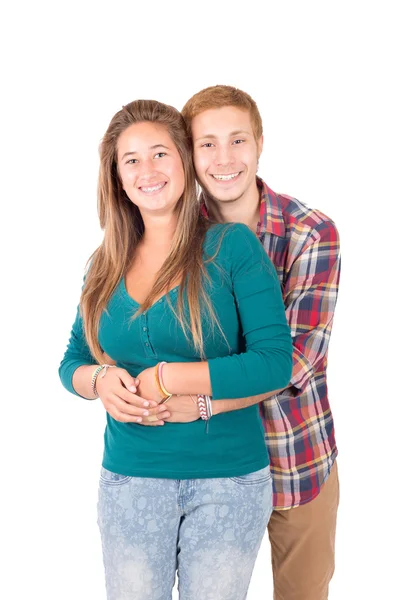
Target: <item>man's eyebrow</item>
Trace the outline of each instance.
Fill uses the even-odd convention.
[[[231,137],[242,134],[251,135],[251,133],[246,130],[236,130],[229,133],[229,137]],[[217,136],[213,134],[207,134],[205,135],[195,139],[196,142],[205,139],[217,139]]]
[[[168,147],[162,144],[156,144],[154,145],[149,147],[150,150],[153,150],[159,148],[163,148],[167,150],[171,150]],[[126,156],[131,155],[137,154],[137,151],[131,151],[124,153],[124,154],[121,158],[121,160],[125,158]]]
[[[233,131],[230,135],[230,136],[234,136],[238,135],[243,134],[251,135],[251,133],[246,130],[236,130],[238,131]]]

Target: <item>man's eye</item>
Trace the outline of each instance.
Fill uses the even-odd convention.
[[[241,139],[236,139],[238,140],[234,140],[233,144],[237,144],[235,145],[243,143],[245,140]]]
[[[155,157],[161,158],[167,155],[166,154],[165,152],[160,152],[156,154]]]

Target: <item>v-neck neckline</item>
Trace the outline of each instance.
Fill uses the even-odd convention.
[[[125,277],[122,277],[120,284],[123,294],[130,303],[135,307],[140,308],[141,304],[136,301],[129,293],[126,286]],[[179,290],[181,283],[164,294],[159,298],[150,306],[148,310],[150,310],[159,304],[163,303],[167,296],[168,295],[176,294]]]

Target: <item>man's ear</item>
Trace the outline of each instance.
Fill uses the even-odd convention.
[[[263,148],[264,137],[265,136],[261,135],[257,143],[258,155],[258,159],[260,158]]]

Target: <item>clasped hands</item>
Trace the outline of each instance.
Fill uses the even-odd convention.
[[[162,400],[156,385],[155,372],[155,367],[144,369],[135,379],[124,369],[116,367],[107,371],[105,377],[98,379],[96,385],[99,396],[107,412],[117,421],[127,423],[136,423],[148,426],[162,426],[164,422],[185,423],[194,421],[200,418],[199,410],[196,402],[191,396],[181,395],[173,395],[166,403],[160,404]]]

